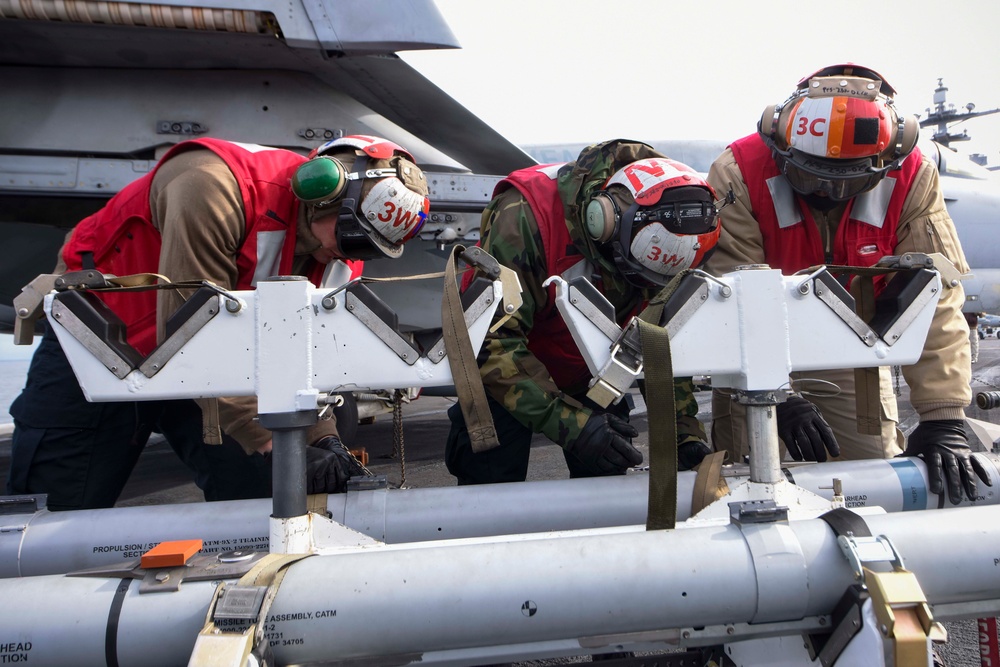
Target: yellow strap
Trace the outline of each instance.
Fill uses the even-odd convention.
[[[266,592],[256,621],[240,633],[219,631],[213,620],[216,606],[226,587],[225,582],[219,584],[207,614],[206,621],[199,635],[189,661],[189,667],[230,667],[246,665],[253,648],[263,640],[263,623],[289,565],[312,554],[268,554],[252,567],[238,582],[237,586],[267,586]]]
[[[329,515],[328,506],[328,495],[324,493],[320,493],[307,496],[307,511],[311,513],[318,514],[325,517]]]
[[[727,455],[727,451],[719,451],[705,457],[696,468],[696,477],[693,490],[691,516],[695,515],[716,500],[729,492],[728,485],[721,475],[723,463]]]

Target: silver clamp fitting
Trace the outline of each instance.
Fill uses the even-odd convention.
[[[613,344],[610,357],[591,382],[587,397],[604,407],[619,401],[632,386],[643,369],[641,343],[638,318],[633,318],[621,332]]]

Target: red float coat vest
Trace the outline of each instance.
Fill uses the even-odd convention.
[[[787,275],[808,267],[826,263],[822,241],[810,208],[781,175],[768,147],[757,133],[736,141],[730,146],[747,186],[752,212],[760,227],[767,264]],[[886,255],[892,255],[897,244],[897,228],[905,199],[911,188],[922,161],[920,150],[915,148],[897,170],[890,171],[875,188],[849,201],[837,229],[833,245],[833,264],[855,266],[870,266]]]
[[[63,250],[63,258],[69,271],[90,267],[117,276],[158,272],[161,237],[151,222],[150,197],[151,183],[160,164],[180,152],[192,148],[207,148],[223,159],[236,178],[241,194],[246,227],[245,240],[236,257],[237,285],[228,287],[240,290],[252,289],[260,278],[291,273],[299,203],[290,190],[290,180],[295,170],[306,158],[290,151],[204,138],[181,143],[169,150],[153,170],[124,188],[110,200],[104,208],[80,222]],[[135,293],[108,292],[99,295],[127,326],[128,342],[145,356],[156,346],[156,291]],[[318,266],[318,275],[309,277],[315,281],[321,276],[323,266]]]
[[[558,192],[555,176],[559,165],[545,165],[516,171],[496,185],[493,197],[514,186],[526,199],[535,217],[540,232],[549,274],[570,277],[586,274],[578,270],[592,265],[572,242],[565,219],[563,205]],[[588,367],[555,305],[555,286],[551,284],[548,288],[548,303],[535,315],[533,327],[528,335],[527,347],[546,367],[560,389],[585,388],[591,377]],[[575,268],[570,276],[565,274]]]

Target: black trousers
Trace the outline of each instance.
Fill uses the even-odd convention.
[[[487,396],[500,446],[493,449],[477,453],[472,450],[471,442],[460,406],[456,404],[448,409],[451,426],[446,445],[445,461],[449,472],[457,478],[458,485],[497,483],[522,481],[526,479],[533,433],[492,397]],[[563,449],[563,453],[571,478],[604,476],[609,474],[590,467],[571,453]],[[608,410],[626,419],[631,408],[631,398],[627,398]],[[598,406],[584,397],[575,397],[589,407],[601,411]]]
[[[262,455],[248,456],[236,441],[224,435],[223,445],[206,445],[203,440],[201,410],[193,400],[88,403],[54,333],[49,328],[32,358],[24,390],[9,408],[15,423],[7,494],[47,493],[49,510],[104,508],[114,506],[152,432],[161,432],[187,467],[208,501],[266,497],[270,495],[270,469]]]

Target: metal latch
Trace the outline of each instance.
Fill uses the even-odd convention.
[[[621,332],[613,344],[610,357],[591,382],[587,397],[603,407],[619,401],[632,386],[643,369],[643,360],[638,318],[633,318]]]
[[[741,501],[729,503],[730,513],[730,522],[735,525],[762,523],[787,522],[788,518],[788,507],[775,504],[774,500]]]
[[[55,274],[41,274],[24,287],[19,295],[15,297],[13,303],[16,315],[14,326],[14,345],[30,345],[33,341],[36,321],[44,315],[43,310],[44,297],[55,288],[56,282],[59,276]]]
[[[898,667],[927,663],[928,641],[947,642],[947,632],[941,624],[935,621],[925,596],[914,573],[905,569],[897,551],[889,539],[885,535],[876,537],[837,536],[838,543],[851,565],[856,578],[863,582],[871,597],[874,613],[879,624],[878,630],[887,641],[892,641],[894,649],[894,664]],[[883,562],[891,564],[892,571],[875,571],[865,564]]]

